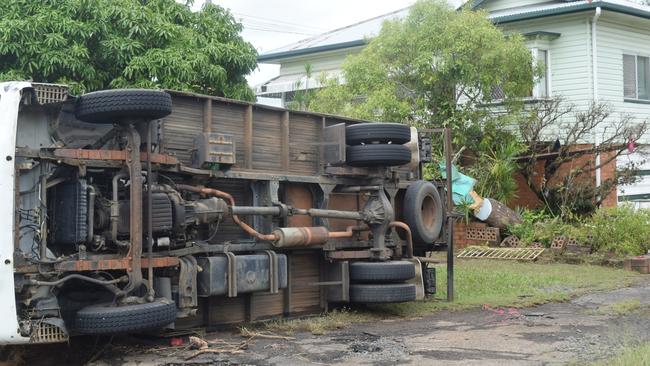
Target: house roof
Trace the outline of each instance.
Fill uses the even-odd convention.
[[[278,48],[262,54],[258,58],[258,62],[268,62],[301,55],[353,47],[365,45],[367,38],[378,34],[384,21],[389,19],[404,18],[408,13],[409,7],[385,14],[318,35]]]
[[[596,1],[583,0],[579,1],[565,1],[550,3],[542,3],[514,8],[497,10],[490,13],[489,18],[495,23],[500,24],[557,15],[568,14],[592,10],[598,8],[635,16],[643,18],[650,19],[650,7],[624,0],[594,0]]]
[[[354,47],[363,46],[369,38],[378,34],[384,21],[390,19],[399,19],[408,16],[409,7],[399,10],[318,35],[269,51],[258,56],[258,61],[262,63],[272,63],[291,57]],[[598,7],[602,9],[631,15],[643,18],[650,19],[650,6],[646,6],[625,0],[596,0],[592,1],[586,0],[557,0],[553,2],[543,2],[536,4],[513,8],[497,10],[490,13],[488,17],[495,23],[500,24],[518,21],[592,10]],[[473,9],[489,0],[474,0],[471,5]]]

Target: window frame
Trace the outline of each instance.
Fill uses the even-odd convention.
[[[639,87],[638,58],[642,57],[648,60],[647,62],[650,64],[650,55],[648,55],[641,53],[629,51],[623,51],[621,57],[622,66],[623,94],[623,98],[625,102],[640,103],[646,104],[650,104],[650,92],[647,99],[639,98]],[[633,67],[635,83],[635,97],[629,97],[625,95],[625,65],[624,60],[625,56],[634,57],[634,67]],[[646,76],[650,85],[650,66],[648,72]]]
[[[540,60],[539,55],[540,51],[545,51],[544,70],[544,76],[546,91],[546,95],[541,95],[542,90],[541,85],[542,78],[538,78],[538,80],[535,80],[532,92],[529,98],[536,99],[549,99],[552,97],[551,80],[551,52],[549,48],[541,47],[531,47],[530,50],[532,55],[533,63],[533,67],[536,68]]]

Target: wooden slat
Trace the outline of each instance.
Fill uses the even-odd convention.
[[[245,149],[245,168],[249,169],[253,169],[253,105],[247,106],[244,118],[244,137],[243,141]]]
[[[289,161],[289,144],[290,118],[289,111],[285,111],[283,114],[281,124],[281,166],[283,171],[288,171],[290,162]]]
[[[546,249],[542,248],[504,248],[482,247],[470,247],[465,249],[456,256],[459,258],[494,259],[523,260],[534,260]]]

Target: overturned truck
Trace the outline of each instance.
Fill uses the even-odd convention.
[[[135,89],[98,91],[77,97],[68,94],[66,86],[20,82],[0,83],[0,148],[2,152],[0,183],[2,229],[0,244],[0,309],[6,318],[0,323],[0,344],[64,342],[72,335],[108,334],[228,324],[274,317],[319,313],[332,303],[379,303],[412,301],[423,294],[423,277],[418,255],[443,246],[444,189],[436,183],[422,180],[422,165],[431,155],[430,137],[408,126],[386,123],[372,123],[332,116],[286,110],[184,92]]]

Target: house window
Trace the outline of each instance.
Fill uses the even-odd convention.
[[[535,98],[546,98],[550,96],[549,89],[549,52],[546,50],[535,48],[532,49],[534,63],[539,66],[541,70],[541,74],[536,81],[532,91],[531,96]]]
[[[547,98],[550,96],[549,59],[549,51],[536,48],[532,48],[531,51],[533,58],[533,65],[539,65],[542,73],[536,79],[532,89],[528,93],[527,98]],[[494,101],[500,101],[505,99],[506,97],[505,93],[501,85],[498,85],[493,88],[491,92],[491,99]]]
[[[631,99],[650,100],[650,58],[642,56],[625,54],[623,56],[623,67],[624,97]]]

